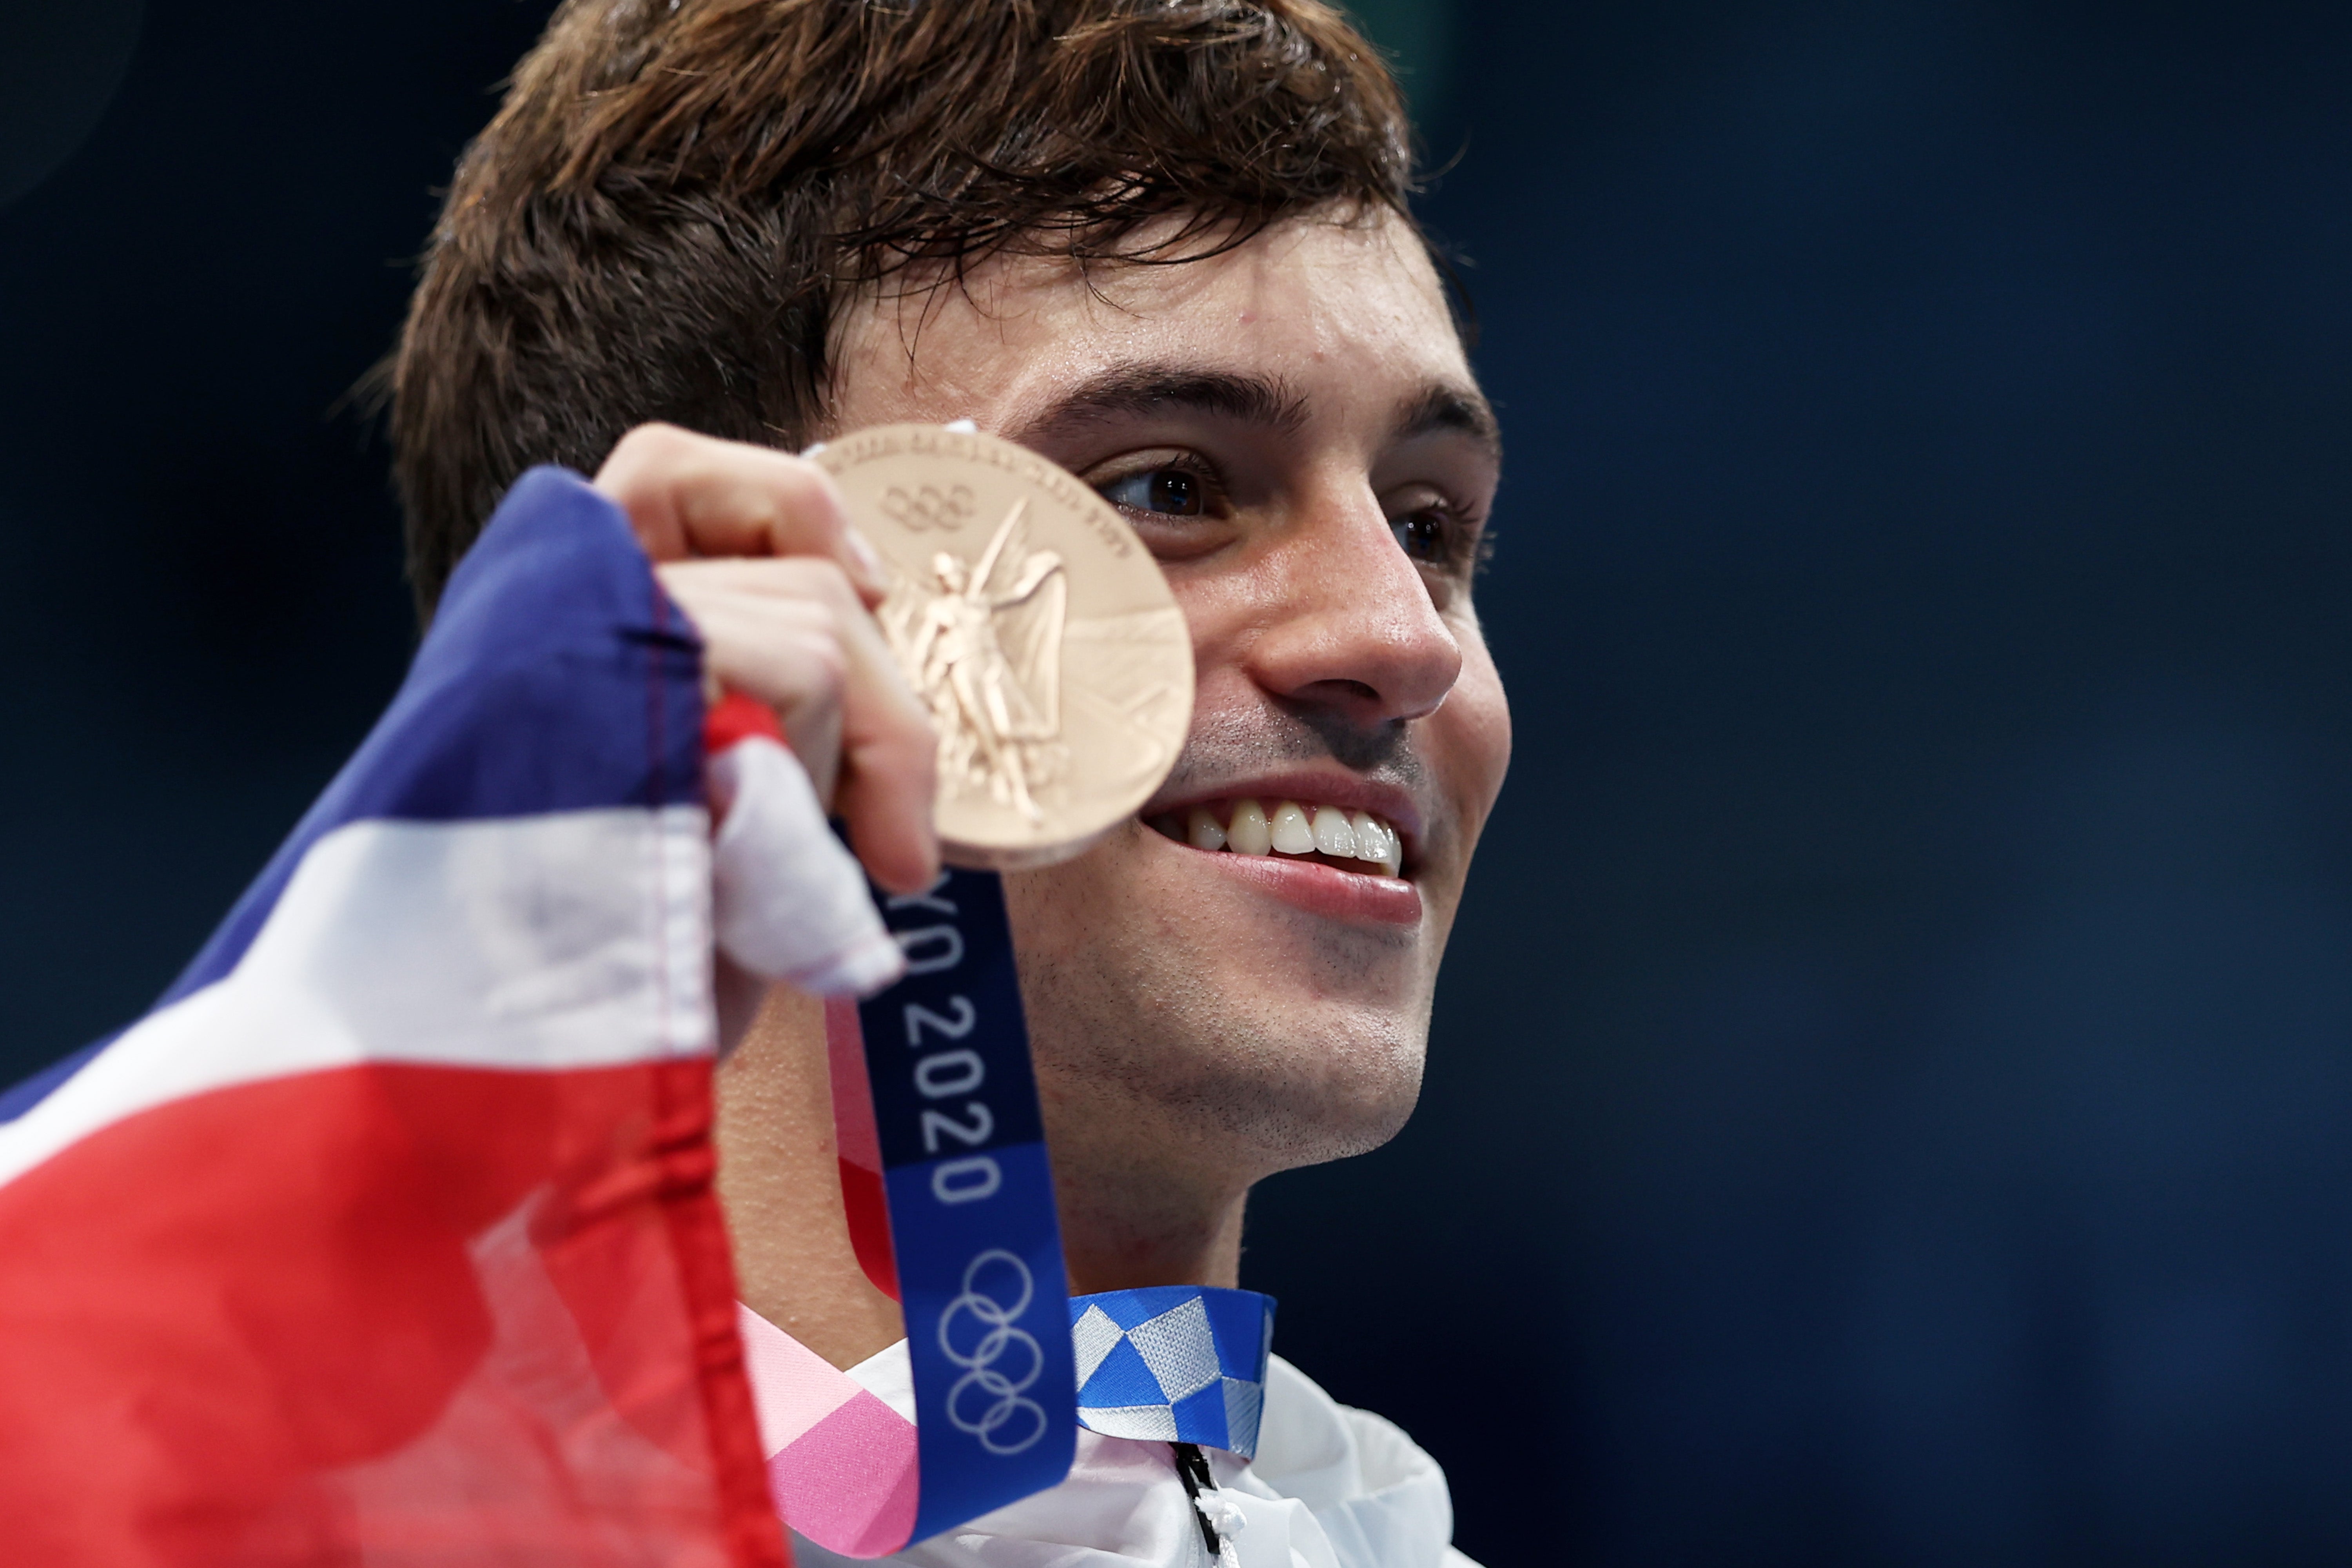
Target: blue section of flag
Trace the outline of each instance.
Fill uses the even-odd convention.
[[[156,1006],[167,1005],[226,976],[244,955],[302,858],[321,836],[369,818],[443,821],[514,816],[575,809],[701,803],[701,646],[684,616],[661,590],[622,511],[573,472],[541,467],[518,480],[452,578],[436,617],[390,709]],[[0,1121],[23,1114],[97,1053],[94,1047],[0,1096]]]
[[[320,837],[355,820],[499,818],[574,809],[700,803],[700,645],[685,616],[661,591],[623,512],[574,473],[541,467],[518,480],[452,578],[433,625],[391,707],[198,956],[157,1005],[173,1002],[225,975],[243,954],[301,858]]]
[[[122,1031],[117,1031],[43,1068],[0,1093],[0,1125],[21,1117],[100,1053]]]

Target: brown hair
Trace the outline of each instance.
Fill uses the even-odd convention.
[[[1004,248],[1059,251],[1079,259],[1175,264],[1227,250],[1282,217],[1327,205],[1404,212],[1412,170],[1402,102],[1377,54],[1321,0],[566,0],[515,75],[499,112],[458,163],[387,379],[413,585],[425,614],[507,486],[529,465],[556,461],[591,471],[625,429],[656,418],[733,438],[798,447],[819,427],[827,390],[829,331],[846,302],[889,277],[951,278]]]

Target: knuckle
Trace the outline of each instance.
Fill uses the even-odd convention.
[[[628,504],[676,480],[690,460],[695,437],[677,426],[656,423],[638,426],[625,433],[611,449],[598,473],[598,483]]]
[[[795,579],[805,594],[836,612],[858,602],[844,569],[835,562],[824,556],[795,556],[790,562]]]
[[[929,781],[936,758],[937,740],[929,723],[918,718],[911,722],[902,721],[889,742],[899,765]]]
[[[788,454],[777,454],[777,491],[794,523],[814,530],[828,543],[839,535],[845,525],[845,508],[833,477],[809,459]]]
[[[814,669],[820,670],[829,684],[839,686],[846,681],[848,660],[836,627],[821,621],[810,620],[798,625],[792,641]]]
[[[612,450],[614,461],[641,463],[657,460],[661,456],[676,450],[685,432],[674,426],[655,422],[636,426],[624,434]]]
[[[830,495],[835,490],[832,476],[814,460],[793,453],[770,448],[769,453],[779,475],[784,481],[807,491]]]
[[[793,693],[798,704],[829,708],[838,704],[844,694],[844,675],[837,662],[829,659],[817,648],[806,647],[780,672],[779,687]]]

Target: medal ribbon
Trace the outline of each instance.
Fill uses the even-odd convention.
[[[901,1302],[918,1415],[919,1491],[910,1540],[922,1540],[1062,1480],[1075,1446],[1076,1374],[1057,1216],[1000,881],[993,873],[950,870],[925,894],[880,898],[885,921],[908,960],[906,976],[855,1009],[829,1006],[828,1032],[845,1196],[858,1258],[873,1281]]]
[[[1193,1444],[1255,1456],[1276,1305],[1273,1298],[1247,1290],[1193,1286],[1132,1289],[1071,1299],[1070,1310],[1079,1385],[1077,1416],[1080,1425],[1106,1436]]]

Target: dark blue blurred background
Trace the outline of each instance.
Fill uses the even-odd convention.
[[[1423,1111],[1391,1150],[1269,1184],[1256,1210],[1246,1275],[1284,1298],[1283,1348],[1340,1394],[1392,1414],[1450,1466],[1465,1549],[1505,1564],[2323,1563],[2352,1559],[2352,8],[2259,4],[1365,2],[1405,64],[1434,150],[1464,154],[1424,210],[1468,256],[1512,455],[1486,612],[1518,707],[1519,755],[1450,960]],[[0,707],[8,749],[0,1078],[13,1078],[137,1013],[192,950],[390,691],[411,639],[381,442],[337,401],[389,342],[439,181],[544,13],[544,0],[163,0],[17,5],[0,38]]]

